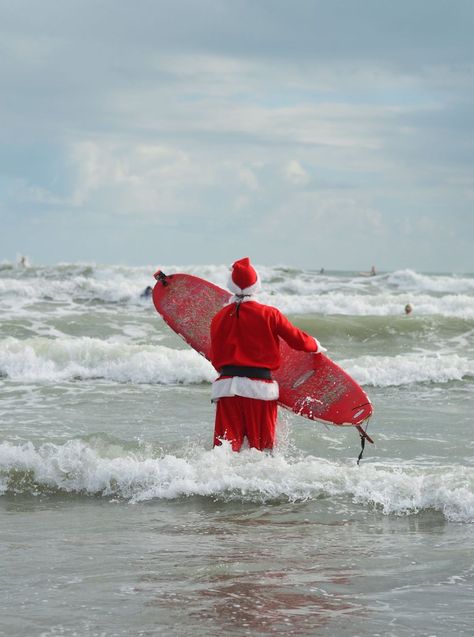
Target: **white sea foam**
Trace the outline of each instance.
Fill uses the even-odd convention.
[[[175,349],[159,345],[136,345],[127,340],[104,340],[86,337],[63,337],[54,338],[36,337],[23,340],[9,337],[0,341],[0,374],[16,381],[53,383],[66,380],[100,378],[114,382],[155,383],[163,384],[212,382],[217,375],[210,363],[190,348]],[[442,383],[474,376],[474,360],[463,357],[456,353],[446,353],[414,351],[394,356],[376,356],[368,355],[337,362],[362,385],[383,387],[427,382]]]
[[[48,443],[36,447],[31,443],[16,445],[9,443],[0,443],[0,493],[45,493],[57,491],[123,498],[135,502],[157,499],[173,499],[198,495],[221,499],[264,502],[284,499],[290,501],[326,498],[348,499],[365,507],[374,505],[386,514],[415,514],[426,509],[441,511],[448,520],[469,523],[474,522],[474,469],[450,465],[433,468],[413,465],[394,468],[381,463],[356,465],[310,457],[288,458],[281,454],[269,455],[252,449],[234,454],[227,444],[213,450],[194,449],[181,457],[169,454],[155,457],[144,449],[131,454],[115,443],[109,449],[78,440],[71,440],[63,445]]]
[[[413,352],[395,356],[365,356],[352,360],[345,360],[340,362],[341,366],[362,385],[383,387],[409,385],[415,383],[422,383],[426,382],[443,383],[468,377],[474,377],[474,361],[452,353],[445,354],[424,352]]]
[[[42,279],[0,279],[0,296],[7,298],[16,297],[20,300],[28,300],[29,302],[46,299],[69,302],[73,299],[94,299],[112,303],[129,301],[138,302],[141,294],[147,285],[154,283],[142,276],[137,276],[132,279],[116,274],[113,278],[76,276],[72,278]]]
[[[276,306],[282,311],[288,314],[311,314],[361,316],[403,316],[405,303],[410,302],[415,309],[414,316],[439,315],[449,317],[468,318],[474,318],[474,297],[466,295],[446,295],[442,297],[437,297],[424,294],[414,297],[406,293],[392,293],[385,291],[373,295],[358,294],[351,292],[335,291],[321,295],[299,295],[262,293],[259,297],[261,302]]]
[[[386,282],[390,285],[406,291],[460,294],[465,293],[470,294],[474,294],[474,277],[470,276],[454,275],[450,275],[422,274],[409,269],[398,271],[385,275]]]
[[[440,315],[474,319],[474,278],[469,276],[425,275],[408,270],[399,271],[375,277],[361,277],[345,275],[322,276],[310,271],[260,266],[259,270],[262,279],[263,291],[260,297],[262,301],[276,306],[286,313],[295,314],[313,313],[363,316],[370,315],[401,315],[405,303],[410,302],[415,306],[415,315]],[[29,268],[23,272],[13,269],[3,269],[0,278],[0,303],[11,309],[20,307],[44,300],[70,304],[83,301],[92,301],[127,304],[134,306],[149,303],[149,299],[143,299],[141,295],[146,287],[154,285],[154,266],[136,268],[120,266],[65,265],[48,268]],[[219,265],[202,266],[164,266],[163,270],[168,273],[185,272],[199,276],[225,288],[229,273],[227,266]]]
[[[168,384],[212,382],[217,375],[210,363],[190,348],[176,349],[159,345],[137,345],[127,340],[117,339],[104,340],[86,337],[62,337],[53,338],[36,337],[22,340],[10,337],[0,341],[0,374],[16,381],[53,383],[73,379],[101,378],[115,382],[154,383]],[[442,383],[474,376],[474,361],[454,353],[422,352],[414,351],[396,356],[362,356],[358,358],[336,361],[361,384],[381,387],[429,382]]]
[[[8,377],[13,380],[25,382],[55,382],[78,378],[101,378],[117,382],[154,383],[190,383],[211,382],[215,377],[215,372],[210,364],[192,349],[173,349],[159,345],[153,346],[143,346],[85,337],[74,338],[62,337],[54,339],[37,337],[23,340],[10,337],[0,341],[0,374]]]

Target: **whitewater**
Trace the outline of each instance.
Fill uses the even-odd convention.
[[[257,264],[263,289],[259,299],[282,310],[298,326],[317,337],[335,360],[365,388],[375,407],[368,431],[375,439],[358,467],[359,437],[352,428],[316,424],[280,409],[277,447],[272,454],[246,449],[235,455],[227,445],[212,450],[213,410],[209,392],[216,370],[169,329],[144,293],[158,267],[167,273],[188,272],[225,287],[229,271],[226,265],[153,264],[141,267],[77,263],[48,266],[0,262],[0,514],[3,568],[0,577],[3,606],[0,634],[11,635],[308,635],[468,635],[471,625],[469,610],[474,590],[473,548],[474,510],[473,416],[474,410],[474,274],[421,273],[406,269],[366,277],[356,272],[324,272]],[[413,313],[405,315],[405,304],[413,305]]]

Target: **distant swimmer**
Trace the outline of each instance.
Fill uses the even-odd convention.
[[[151,296],[153,291],[153,289],[151,286],[147,286],[140,296],[143,298],[147,298]]]
[[[368,272],[359,272],[358,275],[361,276],[369,277],[372,276],[376,276],[377,273],[374,265],[372,265],[370,271]]]
[[[405,306],[405,313],[406,315],[410,315],[413,310],[412,304],[408,303]]]
[[[325,273],[325,271],[324,267],[321,267],[320,272],[319,272],[321,275]]]
[[[21,255],[18,261],[18,265],[25,268],[28,264],[26,256]]]

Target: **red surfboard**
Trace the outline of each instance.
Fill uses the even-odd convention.
[[[278,382],[280,391],[279,404],[310,420],[318,420],[335,425],[355,425],[364,438],[372,442],[360,425],[371,416],[373,409],[369,398],[360,386],[339,366],[323,354],[317,355],[293,350],[282,339],[280,343],[281,348],[282,364],[272,377]],[[208,359],[210,355],[210,325],[213,317],[228,301],[231,294],[225,290],[201,278],[186,274],[176,274],[166,275],[159,270],[155,275],[156,283],[153,292],[153,301],[156,309],[168,325],[199,353]]]

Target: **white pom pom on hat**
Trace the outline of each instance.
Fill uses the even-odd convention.
[[[228,284],[229,290],[236,295],[252,295],[256,293],[260,290],[260,279],[256,271],[251,264],[249,258],[246,257],[234,262],[232,266]]]

